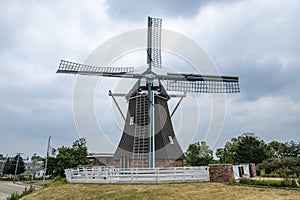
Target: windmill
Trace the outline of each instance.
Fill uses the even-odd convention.
[[[125,168],[129,167],[142,168],[164,167],[171,166],[183,166],[184,155],[177,140],[172,126],[171,115],[168,106],[168,100],[173,96],[166,91],[184,92],[184,94],[174,110],[174,112],[184,96],[186,92],[207,93],[235,93],[240,92],[238,80],[237,76],[223,76],[195,74],[174,73],[160,74],[155,71],[162,68],[161,49],[161,33],[162,19],[148,17],[147,60],[147,69],[142,73],[136,73],[133,67],[102,67],[86,65],[63,60],[61,60],[57,73],[63,73],[83,75],[136,79],[138,80],[125,96],[128,102],[128,108],[126,118],[124,115],[125,123],[123,133],[118,146],[114,155],[115,166]],[[117,95],[109,91],[109,95],[113,97]]]

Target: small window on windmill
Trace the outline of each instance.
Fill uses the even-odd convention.
[[[134,123],[134,116],[132,116],[130,117],[130,121],[129,125],[133,125]]]
[[[172,136],[168,136],[168,137],[170,144],[174,145],[172,144],[174,144]]]

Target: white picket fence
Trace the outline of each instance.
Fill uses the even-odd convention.
[[[206,181],[209,181],[209,166],[202,166],[200,167],[191,167],[169,168],[155,168],[151,169],[141,168],[132,168],[124,169],[109,167],[83,167],[71,169],[66,169],[65,172],[67,181],[71,183],[158,183],[181,182]]]

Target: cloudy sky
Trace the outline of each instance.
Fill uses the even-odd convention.
[[[274,140],[283,141],[300,141],[300,80],[298,76],[300,72],[300,29],[298,25],[300,17],[300,2],[296,0],[226,0],[154,1],[122,0],[100,1],[0,1],[0,93],[0,153],[11,156],[18,152],[23,152],[25,157],[34,154],[45,155],[48,136],[52,135],[52,147],[70,146],[74,140],[89,133],[82,133],[74,117],[74,104],[73,95],[77,79],[73,76],[56,74],[60,58],[83,63],[97,47],[112,37],[127,31],[145,28],[147,16],[163,18],[163,28],[175,31],[188,37],[204,48],[215,63],[220,74],[240,76],[241,94],[226,96],[226,116],[221,134],[213,148],[221,147],[233,137],[237,137],[245,132],[251,132],[267,142]],[[98,136],[88,140],[90,151],[113,152],[121,136],[122,123],[111,98],[107,96],[108,89],[113,89],[110,82],[102,81],[95,92],[95,114],[105,138]],[[211,97],[207,95],[196,95],[196,99],[200,102],[200,123],[189,142],[203,140],[211,124]],[[144,52],[136,52],[119,59],[113,62],[125,66],[141,65],[145,61]],[[163,60],[164,65],[184,65],[178,57],[170,56]],[[183,124],[194,123],[190,118],[179,119],[181,115],[176,115],[173,120],[178,120]],[[184,133],[180,133],[179,141],[184,137]],[[114,84],[122,85],[118,79]],[[102,143],[109,140],[108,145]],[[179,124],[174,129],[179,130]],[[186,151],[186,144],[182,148]]]

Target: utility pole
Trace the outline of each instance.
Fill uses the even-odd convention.
[[[16,164],[14,178],[13,183],[15,183],[17,172],[19,162],[20,156],[20,155],[24,153],[17,153],[16,153],[18,157],[17,158],[17,163]]]
[[[44,186],[45,182],[46,175],[47,169],[48,160],[49,154],[50,144],[51,136],[49,136],[48,141],[47,150],[45,164],[44,169],[43,184]]]
[[[33,181],[35,173],[35,165],[37,161],[37,155],[35,152],[32,158],[32,170],[31,183],[33,183]]]

